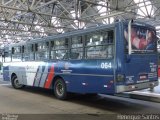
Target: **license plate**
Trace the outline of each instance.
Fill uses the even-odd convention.
[[[148,79],[147,74],[140,74],[139,76],[139,80],[147,80]]]
[[[140,76],[140,80],[144,80],[147,79],[147,76]]]

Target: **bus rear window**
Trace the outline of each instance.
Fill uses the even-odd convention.
[[[131,31],[131,39],[132,49],[132,53],[144,53],[155,52],[157,48],[156,45],[157,40],[155,39],[157,39],[156,36],[156,32],[152,29],[144,27],[134,26],[132,26]],[[127,25],[125,30],[124,28],[124,36],[126,43],[126,51],[128,51],[128,30]]]

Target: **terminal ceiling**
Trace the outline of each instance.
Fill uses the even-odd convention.
[[[145,22],[149,24],[153,25],[157,28],[158,37],[160,37],[160,0],[0,0],[0,44],[8,44],[16,42],[29,40],[33,39],[62,33],[67,32],[74,30],[83,29],[94,26],[98,26],[104,24],[111,24],[117,20],[134,19]]]

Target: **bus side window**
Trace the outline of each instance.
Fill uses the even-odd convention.
[[[112,44],[113,42],[113,38],[114,34],[113,36],[113,31],[106,31],[102,33],[104,39],[103,42],[108,44]]]
[[[86,58],[91,59],[95,59],[99,58],[103,59],[108,58],[112,58],[113,56],[113,31],[96,31],[98,32],[93,32],[89,34],[86,35],[86,47],[85,45]]]
[[[103,43],[106,45],[104,47],[106,48],[107,56],[105,57],[110,58],[114,57],[113,56],[113,52],[114,42],[114,36],[113,29],[112,31],[108,31],[103,33]],[[106,33],[107,33],[107,34],[106,35]]]
[[[70,59],[82,59],[83,57],[83,37],[81,36],[73,36],[72,39],[71,44],[71,48]]]
[[[68,54],[69,56],[68,52],[69,54],[68,47],[69,43],[69,39],[68,38],[64,38],[62,39],[51,41],[51,59],[68,59]]]
[[[12,61],[18,62],[16,61],[21,61],[22,56],[21,51],[21,46],[17,46],[13,48],[12,49]]]
[[[26,50],[27,48],[28,53],[29,57],[28,55],[28,60],[29,60],[33,61],[34,59],[34,50],[35,44],[28,44]]]
[[[2,53],[2,62],[11,62],[11,51],[8,49],[4,49]]]
[[[55,54],[54,45],[54,41],[51,41],[50,48],[51,46],[51,54],[50,58],[53,59],[55,59]]]
[[[36,47],[35,56],[36,60],[44,60],[49,59],[49,42],[40,42],[36,44],[35,43]]]
[[[29,59],[29,54],[27,45],[23,45],[22,48],[22,61],[28,61]]]
[[[93,32],[87,35],[86,40],[86,47],[85,45],[86,57],[88,59],[94,59],[106,57],[106,53],[105,55],[104,51],[102,51],[103,46],[102,43],[103,37],[99,31],[97,32]]]

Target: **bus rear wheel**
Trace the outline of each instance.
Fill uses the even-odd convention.
[[[54,93],[57,98],[63,100],[67,99],[67,93],[66,84],[63,79],[59,78],[55,81],[54,86]]]
[[[18,79],[17,76],[13,76],[11,80],[12,86],[16,89],[20,89],[24,87],[24,85],[20,84]]]

